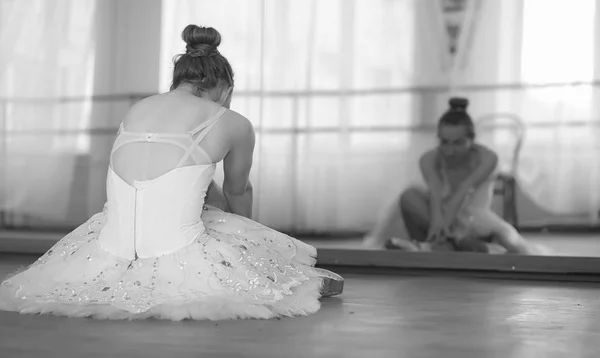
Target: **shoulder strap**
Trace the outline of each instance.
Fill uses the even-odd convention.
[[[199,133],[193,142],[188,148],[178,164],[177,167],[179,167],[185,163],[196,148],[202,141],[211,130],[218,121],[227,110],[228,109],[223,106],[217,113],[197,127],[188,133],[192,136]]]
[[[204,129],[210,126],[215,122],[224,114],[227,109],[225,107],[221,107],[215,114],[205,121],[187,133],[192,137]]]

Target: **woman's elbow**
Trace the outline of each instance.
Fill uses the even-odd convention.
[[[224,183],[223,190],[224,193],[235,196],[243,195],[249,192],[253,192],[253,188],[250,181],[248,180],[244,185],[238,184],[232,184],[226,185],[229,183]]]

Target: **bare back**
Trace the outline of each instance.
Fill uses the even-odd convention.
[[[227,121],[239,114],[226,110],[218,104],[195,96],[166,93],[144,99],[132,107],[122,124],[121,134],[126,133],[136,136],[143,135],[147,137],[145,141],[131,141],[113,149],[112,168],[123,180],[130,183],[153,180],[178,167],[214,164],[224,159],[231,147],[231,134],[235,132],[235,121]],[[186,155],[189,148],[190,154]]]

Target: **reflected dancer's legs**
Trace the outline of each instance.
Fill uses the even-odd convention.
[[[363,247],[370,249],[385,249],[387,241],[393,236],[408,237],[408,234],[403,221],[402,215],[400,211],[400,197],[393,201],[385,211],[378,219],[372,230],[367,235],[363,240]]]
[[[409,235],[409,238],[420,242],[425,241],[428,232],[430,220],[430,211],[429,194],[417,188],[410,188],[403,193],[400,198],[400,211]]]
[[[425,190],[416,187],[412,187],[403,192],[397,200],[393,202],[363,241],[364,247],[375,249],[392,248],[410,251],[419,251],[418,247],[410,240],[425,241],[429,224],[429,197]]]

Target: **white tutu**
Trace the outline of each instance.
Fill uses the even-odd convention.
[[[105,213],[97,214],[65,237],[28,268],[7,278],[0,287],[0,309],[25,313],[36,313],[107,319],[125,319],[156,318],[173,320],[192,319],[217,320],[243,318],[267,318],[313,314],[319,310],[323,279],[313,267],[316,261],[316,248],[248,219],[209,207],[201,215],[207,229],[193,243],[174,253],[158,257],[131,261],[114,256],[100,247],[98,237],[105,220]]]

